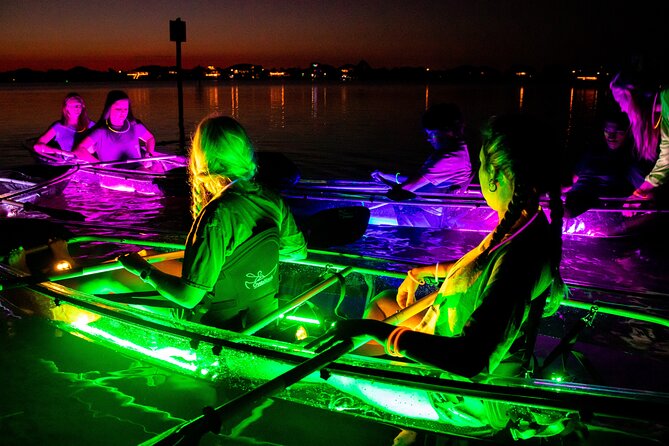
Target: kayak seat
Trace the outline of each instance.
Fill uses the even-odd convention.
[[[187,316],[190,320],[204,324],[236,331],[240,331],[261,319],[278,308],[277,296],[279,289],[278,267],[279,263],[279,230],[272,222],[263,222],[257,226],[252,236],[238,247],[226,261],[212,290]]]

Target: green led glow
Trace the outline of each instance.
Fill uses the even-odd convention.
[[[192,361],[196,360],[196,356],[193,352],[170,347],[154,350],[149,349],[120,338],[102,330],[92,327],[87,324],[88,320],[85,318],[72,323],[72,326],[80,331],[96,337],[101,338],[113,343],[118,346],[153,358],[158,359],[192,372],[197,371],[196,364],[183,362],[177,359],[177,357],[187,361]]]
[[[553,381],[558,382],[562,382],[564,379],[564,377],[560,375],[556,374],[552,374],[550,379]]]
[[[402,389],[397,386],[387,385],[378,382],[370,383],[364,380],[338,375],[329,377],[327,382],[340,390],[357,397],[365,403],[382,409],[386,411],[411,418],[438,421],[440,417],[433,407],[426,391],[415,389]]]
[[[205,376],[209,374],[209,370],[207,369],[201,369],[200,372],[203,376]]]
[[[80,291],[87,294],[111,294],[132,292],[134,290],[125,285],[120,281],[107,278],[96,278],[82,283],[76,288]]]
[[[288,315],[290,316],[285,316],[285,319],[288,320],[309,324],[316,325],[320,325],[321,323],[319,320],[311,318],[299,317],[301,316]]]

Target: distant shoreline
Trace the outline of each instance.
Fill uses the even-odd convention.
[[[596,84],[608,82],[615,70],[600,68],[596,70],[589,70],[559,66],[546,67],[541,73],[531,67],[515,66],[504,72],[488,67],[462,66],[447,70],[431,70],[421,67],[374,68],[362,61],[355,65],[350,64],[339,67],[316,63],[307,68],[296,68],[266,69],[259,65],[247,64],[239,64],[224,68],[199,66],[192,69],[181,69],[181,81],[193,81],[227,83],[241,82],[302,83],[323,82],[336,83],[359,82],[375,82],[386,83],[390,82],[469,83],[551,83],[576,84]],[[128,71],[116,70],[98,71],[79,66],[65,71],[60,69],[42,71],[25,68],[0,73],[0,84],[106,82],[173,82],[179,79],[175,67],[153,66],[144,66]]]

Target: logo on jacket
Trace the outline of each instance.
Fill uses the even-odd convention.
[[[256,289],[272,281],[276,272],[278,265],[275,265],[273,269],[269,273],[265,274],[260,269],[257,274],[251,273],[247,273],[246,278],[250,280],[244,282],[246,289]]]

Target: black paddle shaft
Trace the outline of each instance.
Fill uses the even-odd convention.
[[[13,206],[20,207],[27,211],[36,211],[60,220],[81,221],[85,221],[85,216],[79,212],[62,209],[58,209],[36,205],[28,202],[25,203],[7,199],[2,199],[1,202]]]
[[[86,217],[82,214],[78,212],[64,209],[58,209],[46,207],[41,206],[30,203],[24,203],[23,206],[25,210],[30,211],[37,211],[45,214],[60,220],[85,221]]]
[[[353,349],[355,344],[349,339],[338,343],[273,379],[246,393],[214,409],[210,407],[205,407],[203,415],[181,425],[177,429],[154,442],[145,443],[153,446],[184,445],[197,445],[202,436],[208,432],[219,433],[224,420],[236,415],[241,411],[250,410],[263,400],[268,398],[294,384],[310,374],[321,369]]]

